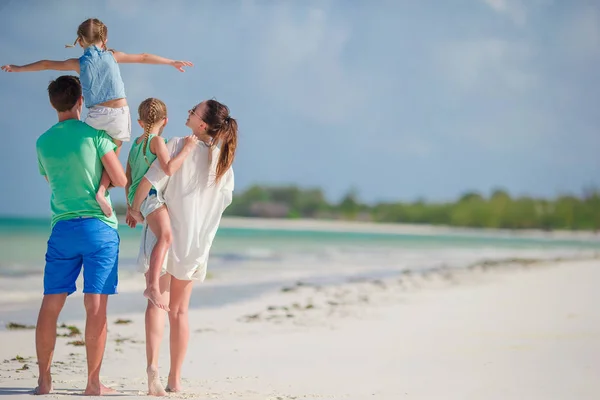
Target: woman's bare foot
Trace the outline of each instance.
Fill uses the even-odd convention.
[[[105,195],[106,191],[102,188],[100,188],[97,193],[96,196],[96,200],[105,216],[109,218],[112,214],[112,208]]]
[[[180,379],[176,379],[173,377],[169,376],[168,380],[168,384],[166,388],[166,391],[172,393],[176,393],[181,391],[182,389],[180,381]]]
[[[157,307],[168,312],[170,310],[167,304],[162,303],[162,297],[159,290],[156,286],[148,286],[146,290],[143,293],[144,296]]]
[[[118,392],[114,389],[107,387],[103,384],[95,385],[88,384],[85,391],[84,391],[83,395],[90,396],[100,396],[110,394],[114,394]]]
[[[176,393],[181,391],[181,388],[179,387],[172,387],[168,385],[167,384],[166,391],[167,392],[172,393]]]
[[[150,366],[147,368],[148,382],[148,395],[153,396],[166,396],[167,394],[160,381],[158,368],[154,366]]]
[[[49,376],[49,377],[45,379],[39,378],[38,381],[38,386],[33,390],[33,394],[36,395],[42,395],[49,394],[52,390],[53,389],[51,376]]]

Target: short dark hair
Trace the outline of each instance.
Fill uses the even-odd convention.
[[[58,77],[56,80],[51,81],[48,87],[49,100],[53,107],[59,112],[63,112],[71,110],[82,96],[82,89],[79,78],[76,76],[66,75]]]

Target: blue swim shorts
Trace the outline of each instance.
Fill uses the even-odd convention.
[[[83,267],[83,278],[84,282],[83,293],[112,295],[116,293],[118,281],[118,259],[120,239],[117,230],[96,218],[77,217],[69,220],[58,221],[54,226],[49,239],[45,258],[46,262],[44,273],[44,295],[66,293],[70,295],[76,291],[76,281]]]

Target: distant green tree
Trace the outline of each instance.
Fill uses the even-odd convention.
[[[342,216],[349,219],[356,219],[357,215],[361,210],[361,205],[358,199],[358,193],[356,189],[351,189],[342,199],[338,205],[338,209]]]
[[[550,230],[559,229],[600,230],[600,190],[593,188],[586,188],[580,196],[565,194],[553,199],[539,199],[525,196],[514,198],[504,189],[494,189],[488,199],[476,192],[468,192],[458,198],[455,202],[435,203],[422,199],[412,202],[386,202],[370,205],[361,202],[356,189],[349,190],[338,203],[329,203],[320,188],[301,188],[293,185],[281,186],[268,186],[254,185],[242,192],[235,193],[233,203],[225,210],[225,215],[248,216],[256,216],[253,210],[287,210],[287,218],[340,218],[353,220],[369,216],[371,220],[379,222],[429,224],[472,227],[512,229],[539,229]],[[125,215],[126,205],[114,205],[117,215]]]

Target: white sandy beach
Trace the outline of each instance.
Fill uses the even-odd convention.
[[[223,399],[472,399],[583,400],[600,398],[600,315],[597,308],[600,267],[598,260],[589,260],[465,269],[461,271],[436,271],[424,277],[408,274],[384,281],[354,282],[328,287],[298,285],[245,302],[213,309],[191,311],[191,340],[184,371],[186,393],[169,396],[175,398]],[[120,398],[145,398],[145,364],[143,314],[119,315],[113,311],[109,316],[109,338],[102,373],[105,383],[121,391]],[[34,332],[30,330],[0,331],[0,397],[25,399],[36,382]],[[66,344],[78,337],[58,339],[54,371],[56,393],[46,397],[55,398],[81,393],[85,385],[84,348]],[[168,337],[162,350],[161,372],[164,378],[168,371]],[[118,318],[132,320],[130,324],[114,324]],[[64,321],[82,328],[82,321]],[[202,286],[196,288],[195,296],[201,295]]]

